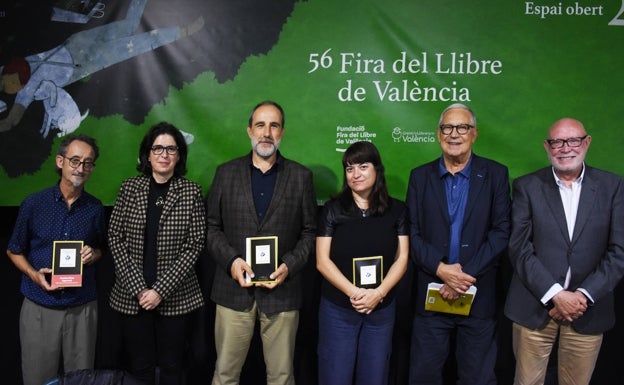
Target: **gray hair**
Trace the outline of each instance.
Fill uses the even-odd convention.
[[[476,127],[476,117],[473,111],[467,106],[461,103],[454,103],[445,108],[442,112],[439,119],[438,125],[440,125],[443,119],[444,114],[448,111],[452,109],[463,109],[469,112],[471,116],[471,120],[472,120],[471,124]]]

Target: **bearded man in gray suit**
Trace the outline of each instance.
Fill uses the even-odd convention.
[[[515,385],[544,384],[548,360],[554,343],[558,338],[558,376],[560,385],[573,385],[589,384],[601,346],[603,333],[614,326],[615,319],[613,291],[624,273],[624,185],[621,177],[586,165],[584,160],[592,139],[581,122],[568,117],[554,122],[543,145],[552,165],[513,181],[512,226],[509,248],[510,259],[514,271],[505,306],[505,315],[513,321],[513,348],[516,359]]]
[[[241,373],[254,332],[255,322],[259,320],[268,385],[294,384],[293,362],[295,343],[303,294],[301,272],[313,251],[315,239],[317,206],[311,171],[298,163],[283,157],[278,150],[285,128],[283,108],[273,101],[265,101],[254,106],[246,129],[252,145],[251,153],[218,166],[207,199],[207,249],[217,264],[210,298],[216,303],[215,338],[217,357],[212,385],[239,383]],[[248,282],[247,277],[255,274],[246,260],[246,238],[277,237],[277,269],[269,274],[266,281],[257,283]]]

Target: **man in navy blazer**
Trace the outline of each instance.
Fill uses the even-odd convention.
[[[510,195],[508,169],[497,162],[477,156],[471,151],[478,134],[475,115],[470,108],[462,104],[452,104],[441,113],[437,135],[442,151],[442,157],[411,170],[406,201],[409,209],[411,257],[416,266],[416,313],[413,325],[409,380],[411,385],[420,384],[441,385],[443,380],[443,368],[450,349],[452,336],[456,335],[456,351],[458,384],[471,385],[496,384],[494,369],[496,358],[496,315],[497,275],[500,257],[506,251],[510,230]],[[447,300],[456,299],[473,285],[478,289],[469,316],[426,311],[424,307],[429,282],[443,283],[440,294]]]
[[[217,264],[210,298],[216,303],[215,336],[217,357],[212,385],[237,384],[254,332],[256,320],[260,320],[260,330],[267,373],[266,383],[270,385],[283,384],[294,384],[293,359],[299,316],[303,294],[302,270],[308,262],[315,244],[317,207],[312,172],[298,163],[283,157],[278,150],[285,129],[283,108],[274,102],[266,101],[255,106],[249,119],[247,131],[252,147],[251,153],[218,166],[207,199],[207,249]],[[278,268],[270,274],[270,281],[253,284],[246,281],[246,275],[255,273],[245,259],[247,237],[277,236],[277,252]]]
[[[550,354],[554,341],[558,339],[558,370],[559,384],[589,384],[601,345],[604,332],[615,325],[613,291],[624,272],[624,185],[620,176],[587,166],[584,160],[592,139],[580,121],[564,117],[553,124],[544,143],[544,148],[551,162],[550,166],[516,179],[513,184],[512,231],[509,246],[509,256],[514,271],[505,306],[505,315],[513,321],[513,348],[516,359],[515,384],[543,384]]]

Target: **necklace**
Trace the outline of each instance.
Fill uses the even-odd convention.
[[[358,201],[354,196],[354,201],[357,207],[360,211],[362,215],[362,217],[368,217],[369,215],[368,204],[368,200],[364,200]]]
[[[358,207],[364,206],[368,206],[368,200],[359,200],[354,198],[354,201]]]
[[[155,205],[158,206],[162,206],[164,204],[164,200],[162,196],[158,196],[155,202]]]

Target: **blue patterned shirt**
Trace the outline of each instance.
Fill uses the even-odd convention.
[[[97,249],[104,250],[106,229],[104,208],[100,200],[84,191],[72,205],[69,210],[58,186],[58,185],[30,195],[22,202],[13,232],[7,248],[13,253],[25,255],[34,269],[51,268],[53,253],[53,241],[58,240],[82,240],[85,244]],[[21,287],[22,294],[32,301],[43,306],[55,308],[78,306],[97,299],[95,276],[95,266],[91,264],[83,267],[82,287],[71,288],[50,292],[44,290],[25,275],[22,276]]]

